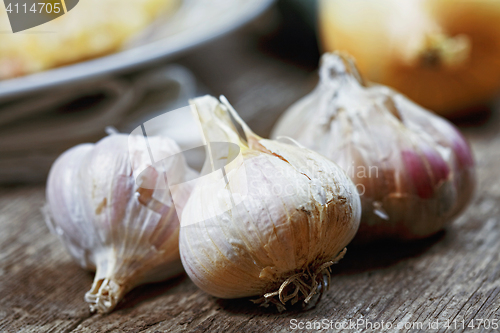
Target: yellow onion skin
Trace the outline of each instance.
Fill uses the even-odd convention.
[[[305,146],[320,153],[338,163],[352,179],[361,195],[362,217],[356,240],[361,241],[389,238],[408,240],[423,238],[434,234],[455,218],[470,202],[475,185],[474,160],[469,146],[459,131],[448,121],[424,109],[390,88],[364,82],[357,71],[352,58],[338,54],[324,54],[320,71],[321,81],[314,91],[295,104],[282,116],[273,130],[272,137],[289,136]]]
[[[479,105],[484,105],[500,92],[500,0],[473,1],[463,0],[377,0],[373,1],[355,0],[321,0],[319,16],[322,46],[324,52],[345,51],[354,56],[362,74],[372,81],[392,87],[404,94],[417,103],[443,116],[452,118],[466,114]],[[457,51],[449,48],[457,37],[468,42],[467,50]]]
[[[188,275],[199,288],[214,296],[222,298],[236,298],[252,296],[262,296],[266,293],[278,290],[281,284],[292,275],[309,270],[313,272],[319,267],[337,256],[353,238],[357,230],[361,213],[359,197],[353,184],[343,170],[334,163],[313,151],[290,144],[258,138],[252,133],[246,132],[249,146],[241,145],[242,158],[236,163],[226,165],[227,184],[217,181],[217,174],[213,173],[199,180],[188,201],[182,215],[179,246],[183,265]],[[194,100],[200,110],[204,104],[214,105],[212,97],[206,97]],[[213,208],[220,205],[228,207],[226,211],[210,217],[205,217]],[[236,205],[232,204],[238,197],[238,193],[242,193],[244,199]]]

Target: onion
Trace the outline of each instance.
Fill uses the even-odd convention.
[[[361,73],[372,81],[393,87],[421,105],[441,115],[450,117],[459,115],[472,108],[489,100],[497,93],[500,86],[500,1],[494,0],[476,1],[454,0],[382,0],[372,1],[350,0],[321,0],[320,9],[321,39],[324,51],[343,50],[355,57]]]

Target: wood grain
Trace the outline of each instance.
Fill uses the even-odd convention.
[[[44,199],[44,186],[0,188],[0,332],[50,332],[54,333],[101,332],[289,332],[291,319],[306,321],[326,319],[336,321],[365,319],[374,322],[389,322],[394,323],[440,321],[439,333],[444,331],[443,323],[447,320],[469,323],[472,319],[500,319],[500,170],[500,118],[497,112],[480,125],[461,128],[473,147],[477,162],[478,185],[475,198],[470,208],[444,232],[423,241],[408,244],[380,243],[362,247],[350,247],[344,260],[335,267],[330,290],[317,305],[305,310],[296,309],[280,314],[274,310],[257,307],[246,299],[222,300],[209,296],[196,288],[186,276],[162,283],[139,287],[130,293],[114,312],[108,315],[90,314],[82,297],[92,283],[92,275],[79,268],[70,258],[56,238],[48,232],[40,212]],[[276,119],[289,105],[312,89],[316,75],[258,51],[257,36],[244,29],[187,57],[180,62],[193,70],[213,94],[225,94],[259,135],[267,135]],[[395,328],[387,331],[439,331],[418,328],[399,330]],[[473,330],[449,329],[449,332]],[[348,330],[356,333],[363,329]],[[473,331],[489,331],[483,328]]]

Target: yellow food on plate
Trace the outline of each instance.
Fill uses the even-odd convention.
[[[74,8],[63,15],[51,21],[36,27],[16,33],[12,33],[5,7],[0,4],[0,60],[0,80],[28,74],[101,56],[116,51],[133,36],[146,27],[160,15],[173,11],[177,8],[180,0],[81,0]]]

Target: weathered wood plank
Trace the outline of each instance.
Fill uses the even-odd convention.
[[[46,332],[52,329],[61,332],[69,332],[90,314],[88,309],[82,302],[82,293],[92,280],[92,276],[81,270],[76,264],[72,263],[70,258],[61,247],[57,239],[50,234],[43,221],[40,209],[44,201],[44,188],[29,188],[3,189],[0,194],[0,331],[16,332],[21,331]]]
[[[44,186],[7,188],[0,189],[0,331],[11,332],[210,332],[214,331],[237,332],[289,332],[291,319],[306,321],[326,319],[336,321],[365,319],[375,323],[431,322],[439,320],[441,332],[445,331],[443,325],[446,320],[469,321],[473,319],[500,319],[500,183],[498,167],[500,160],[500,115],[494,114],[484,125],[462,129],[473,145],[478,165],[478,188],[473,204],[461,217],[444,232],[424,241],[408,244],[381,243],[363,247],[350,247],[345,259],[334,268],[331,289],[316,306],[303,312],[298,309],[280,314],[271,309],[258,308],[247,300],[220,300],[200,292],[185,275],[168,282],[140,287],[130,293],[116,311],[106,316],[90,314],[82,297],[92,283],[92,275],[82,270],[73,263],[55,237],[48,232],[40,212],[44,199]],[[225,94],[260,135],[267,135],[275,119],[287,106],[312,88],[315,78],[313,74],[255,52],[255,37],[243,31],[183,59],[182,63],[192,69],[214,94]],[[424,328],[404,331],[429,331]]]

